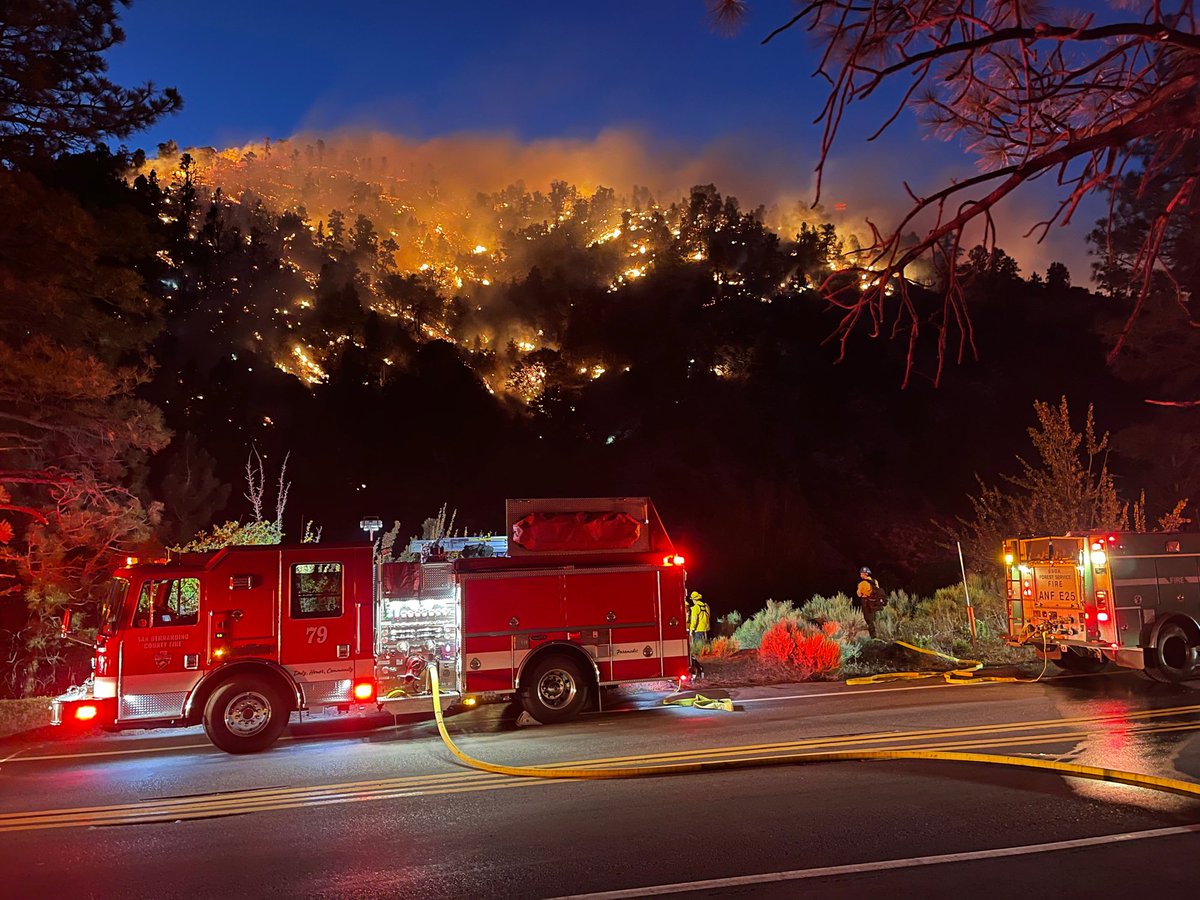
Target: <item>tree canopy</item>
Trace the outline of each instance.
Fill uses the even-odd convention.
[[[819,57],[817,72],[830,85],[821,118],[820,175],[846,117],[855,105],[892,89],[898,100],[872,137],[881,133],[909,106],[934,135],[959,142],[978,160],[981,171],[926,193],[907,187],[912,205],[897,223],[879,229],[861,266],[873,272],[868,291],[854,290],[833,274],[824,285],[830,297],[845,313],[837,328],[843,345],[862,323],[909,336],[911,360],[915,359],[915,339],[923,327],[939,334],[939,347],[947,347],[946,331],[957,333],[961,349],[972,341],[965,293],[954,272],[965,229],[982,222],[985,246],[995,242],[991,211],[1024,183],[1052,177],[1060,191],[1058,209],[1037,228],[1067,223],[1086,196],[1105,192],[1140,163],[1139,185],[1169,189],[1148,221],[1133,259],[1131,280],[1138,284],[1139,301],[1128,314],[1130,323],[1137,316],[1156,269],[1165,267],[1162,251],[1171,220],[1189,206],[1198,175],[1192,166],[1167,185],[1160,176],[1180,159],[1194,159],[1200,115],[1200,37],[1191,0],[1131,6],[1114,2],[1112,14],[1076,12],[1062,4],[1031,4],[1018,0],[981,3],[976,0],[814,0],[768,35],[766,41],[802,28],[817,37]],[[915,301],[905,276],[909,266],[928,254],[945,273],[945,304],[931,309]],[[745,0],[712,0],[710,7],[719,23],[737,22],[746,8]],[[1119,352],[1128,328],[1117,337],[1111,353]],[[1153,148],[1139,160],[1139,147]]]
[[[134,87],[121,87],[106,77],[106,53],[126,38],[117,22],[120,8],[128,5],[129,0],[7,0],[0,8],[0,159],[10,164],[33,157],[89,148],[106,138],[122,139],[181,107],[183,101],[175,88],[158,89],[150,82]]]

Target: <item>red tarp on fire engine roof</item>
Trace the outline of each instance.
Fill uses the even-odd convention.
[[[524,517],[513,525],[512,541],[529,552],[619,550],[628,549],[638,542],[643,524],[629,514],[618,512],[591,513],[587,512],[563,513],[534,513]]]

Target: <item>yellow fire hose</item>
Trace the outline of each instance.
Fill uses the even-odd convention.
[[[1124,771],[1055,761],[952,751],[888,750],[841,751],[721,760],[628,767],[559,768],[544,766],[508,766],[483,761],[467,755],[456,746],[447,730],[441,708],[437,667],[431,669],[435,719],[440,736],[450,753],[467,766],[496,774],[547,779],[613,779],[684,774],[723,770],[842,761],[915,759],[983,763],[1019,768],[1044,770],[1077,777],[1127,785],[1200,798],[1200,784]]]
[[[976,675],[985,666],[981,660],[962,659],[902,641],[896,640],[895,644],[915,652],[944,659],[954,664],[956,668],[946,671],[922,671],[886,673],[847,679],[846,684],[852,686],[882,683],[899,680],[921,679],[941,675],[947,683],[954,684],[1010,683],[1035,683],[1044,676],[1049,661],[1043,652],[1043,669],[1036,678],[1028,679],[1011,676]],[[1043,632],[1043,651],[1045,650],[1046,637]]]

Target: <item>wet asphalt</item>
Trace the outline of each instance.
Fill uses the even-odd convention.
[[[714,880],[692,895],[874,898],[889,892],[916,897],[1012,897],[1034,890],[1065,898],[1190,887],[1200,871],[1200,800],[1048,773],[970,763],[917,760],[774,765],[635,779],[577,781],[515,778],[468,769],[450,755],[430,722],[338,719],[294,723],[282,742],[263,754],[234,758],[209,747],[200,729],[75,737],[54,733],[0,744],[0,897],[545,897],[605,891],[687,890],[694,882]],[[1050,679],[1040,683],[949,686],[933,681],[852,688],[834,683],[734,690],[735,712],[665,708],[652,690],[609,698],[606,708],[565,726],[516,723],[503,707],[486,707],[449,720],[455,740],[470,756],[515,766],[625,759],[624,765],[762,757],[834,749],[953,749],[1073,762],[1200,782],[1200,684],[1168,687],[1124,673]]]

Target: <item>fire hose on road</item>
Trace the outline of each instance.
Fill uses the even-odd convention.
[[[959,658],[899,640],[893,641],[896,645],[921,654],[940,658],[954,664],[955,668],[947,671],[929,671],[889,672],[848,679],[845,684],[852,686],[867,685],[899,680],[920,679],[941,676],[947,683],[955,684],[1010,683],[1037,683],[1045,674],[1048,661],[1045,655],[1046,645],[1046,636],[1044,630],[1042,634],[1043,648],[1043,670],[1037,677],[1029,679],[1012,676],[979,675],[985,664],[979,660]]]
[[[699,761],[628,767],[559,768],[547,766],[508,766],[477,759],[466,754],[454,743],[446,727],[441,708],[437,667],[431,667],[436,724],[443,742],[453,756],[469,767],[492,773],[520,777],[552,779],[617,779],[698,773],[702,772],[829,762],[879,760],[929,760],[986,764],[1054,772],[1069,776],[1138,787],[1200,799],[1200,784],[1125,771],[1047,760],[954,751],[930,750],[861,750],[803,753],[724,760]]]

